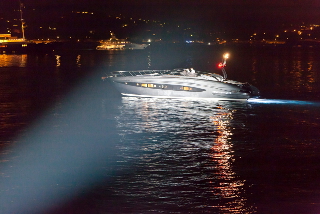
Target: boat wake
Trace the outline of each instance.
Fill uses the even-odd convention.
[[[310,101],[293,100],[277,99],[265,99],[251,98],[247,101],[251,103],[268,104],[274,104],[291,105],[315,105],[320,106],[320,102]]]

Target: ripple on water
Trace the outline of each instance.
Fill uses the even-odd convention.
[[[121,160],[126,160],[118,164],[118,172],[122,175],[116,178],[116,195],[125,196],[130,203],[126,205],[137,211],[160,212],[170,211],[174,213],[174,210],[179,208],[178,213],[182,210],[190,212],[213,211],[222,211],[228,213],[240,213],[246,210],[254,210],[251,206],[246,206],[246,200],[242,193],[245,182],[232,170],[233,154],[233,146],[230,140],[234,127],[239,125],[233,123],[234,112],[238,111],[241,115],[241,109],[246,107],[246,103],[238,102],[220,102],[190,101],[159,99],[147,99],[123,98],[120,114],[117,118],[119,131],[122,136],[122,141],[119,146]]]

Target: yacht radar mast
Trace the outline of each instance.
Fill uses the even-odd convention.
[[[227,74],[225,69],[226,63],[226,61],[229,57],[229,53],[226,53],[223,55],[223,59],[221,63],[219,63],[219,67],[221,68],[223,74],[223,78],[226,79],[227,79]]]

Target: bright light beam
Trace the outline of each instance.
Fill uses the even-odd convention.
[[[62,108],[49,113],[30,128],[28,132],[18,139],[16,145],[5,149],[10,153],[1,155],[0,176],[0,213],[43,213],[66,202],[76,195],[105,180],[104,176],[107,170],[104,167],[112,168],[114,159],[114,145],[118,141],[117,136],[112,127],[116,123],[102,118],[100,113],[97,109],[101,108],[101,97],[96,96],[97,92],[92,90],[92,86],[87,85],[82,87],[66,99]]]

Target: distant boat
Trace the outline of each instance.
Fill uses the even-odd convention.
[[[28,43],[30,42],[28,41],[24,38],[22,38],[12,37],[11,34],[0,34],[0,47],[6,47],[14,45],[22,46],[20,47],[26,46],[27,42]]]
[[[3,51],[10,50],[20,50],[25,48],[30,42],[25,39],[25,34],[24,32],[25,24],[24,20],[22,16],[22,9],[23,5],[24,4],[20,3],[20,16],[21,26],[22,38],[12,37],[10,33],[0,34],[0,50],[5,50]]]
[[[27,46],[28,46],[29,42],[24,39],[16,38],[3,38],[2,35],[4,34],[0,34],[0,49],[1,53],[12,52],[17,51],[21,51],[26,50]]]
[[[96,47],[97,50],[117,50],[124,49],[124,47],[128,41],[124,39],[120,39],[116,38],[116,37],[112,31],[111,34],[111,38],[108,40],[101,41],[99,46]]]
[[[124,39],[117,39],[113,32],[111,32],[111,38],[108,40],[101,41],[99,46],[96,47],[96,50],[114,50],[133,49],[144,49],[148,47],[150,45],[146,44],[142,44],[132,43]]]

